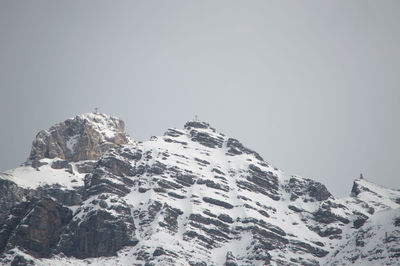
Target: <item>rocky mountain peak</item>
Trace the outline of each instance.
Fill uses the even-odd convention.
[[[0,265],[26,265],[30,263],[41,265],[271,265],[344,265],[352,263],[386,265],[397,264],[400,257],[400,191],[385,188],[363,179],[355,179],[351,197],[336,199],[324,185],[311,179],[287,174],[263,160],[260,156],[237,140],[219,132],[205,122],[189,121],[181,129],[171,128],[162,136],[153,137],[148,141],[132,142],[124,129],[124,124],[120,119],[97,113],[90,113],[74,117],[39,133],[34,142],[28,164],[0,175]]]
[[[109,148],[125,144],[131,141],[129,136],[125,131],[125,124],[121,119],[103,114],[99,113],[86,113],[66,120],[53,126],[49,129],[40,131],[33,142],[31,152],[28,161],[34,165],[41,159],[46,158],[52,159],[56,157],[67,161],[72,162],[87,160],[97,160]]]

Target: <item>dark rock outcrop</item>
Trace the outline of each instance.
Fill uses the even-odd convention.
[[[285,186],[286,191],[291,193],[291,200],[295,200],[300,197],[306,200],[310,198],[314,200],[321,201],[327,200],[330,197],[332,197],[331,193],[327,189],[324,185],[320,183],[310,179],[300,179],[295,177],[291,177],[286,187]]]
[[[258,160],[263,161],[262,157],[257,153],[247,148],[241,143],[237,140],[232,138],[229,138],[227,142],[228,151],[228,155],[240,155],[244,153],[247,154],[251,154],[255,156]]]
[[[238,266],[235,256],[233,255],[231,251],[230,251],[228,252],[227,252],[226,256],[226,260],[224,266]]]
[[[16,205],[26,200],[26,190],[17,186],[14,182],[4,179],[0,179],[0,225],[4,223],[5,219],[7,218],[7,214],[10,209]]]
[[[72,211],[50,199],[46,198],[38,201],[24,202],[14,207],[10,212],[10,217],[2,227],[0,235],[0,247],[6,248],[16,246],[37,257],[48,257],[50,256],[58,241],[62,231],[72,218]]]
[[[59,245],[59,250],[68,256],[73,256],[77,258],[85,258],[116,255],[116,252],[125,246],[134,246],[138,242],[128,236],[134,231],[134,224],[132,218],[126,217],[125,221],[114,216],[108,212],[100,210],[89,213],[84,220],[76,220],[71,223],[65,231]]]

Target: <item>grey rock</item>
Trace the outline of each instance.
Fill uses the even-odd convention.
[[[314,255],[315,256],[320,258],[326,256],[329,252],[319,247],[313,246],[310,244],[304,242],[293,240],[292,240],[289,242],[293,245],[291,246],[294,251],[303,251]]]
[[[26,190],[17,186],[14,182],[4,179],[0,179],[0,226],[4,222],[8,215],[8,211],[13,207],[18,204],[26,200],[26,194],[27,194]]]
[[[28,253],[36,257],[49,257],[52,251],[56,246],[62,231],[72,218],[72,211],[50,199],[42,199],[42,200],[23,203],[14,207],[11,211],[12,216],[3,227],[3,228],[0,238],[3,247],[6,241],[9,248],[17,246],[24,250]]]
[[[105,256],[114,256],[118,250],[126,246],[134,246],[138,242],[130,237],[131,234],[134,229],[134,224],[132,218],[121,219],[113,216],[107,212],[102,210],[98,210],[88,214],[87,218],[82,221],[73,221],[65,231],[59,245],[59,250],[68,256],[73,256],[77,258],[87,258]]]
[[[58,169],[67,168],[72,170],[72,167],[71,166],[67,160],[55,160],[51,165],[52,168],[54,169]]]
[[[102,114],[89,114],[85,116],[76,116],[75,118],[69,119],[52,127],[48,130],[44,130],[38,133],[32,145],[32,149],[28,160],[36,167],[35,163],[44,158],[59,158],[70,162],[74,162],[86,160],[97,160],[104,152],[112,147],[116,147],[129,142],[129,137],[126,133],[124,127],[124,121],[113,117],[109,117]],[[109,128],[106,130],[112,130],[116,133],[111,137],[102,134],[101,129],[95,126],[99,123],[105,123]]]
[[[55,185],[51,186],[47,185],[38,188],[34,190],[27,190],[27,194],[29,198],[52,198],[57,202],[63,205],[68,206],[73,206],[80,205],[82,201],[83,197],[83,187],[77,187],[73,190],[69,189],[63,189]]]
[[[213,136],[205,132],[198,131],[194,129],[190,131],[191,140],[199,143],[209,148],[221,148],[223,144],[223,137],[219,136]]]
[[[226,256],[226,260],[224,264],[224,266],[238,266],[235,256],[233,255],[231,251],[227,252]]]
[[[220,206],[228,209],[232,209],[234,206],[230,204],[230,203],[215,199],[207,197],[203,197],[203,201],[207,202],[208,203]]]
[[[79,173],[88,173],[92,172],[95,167],[97,162],[95,161],[84,161],[76,164],[77,169]]]
[[[263,161],[262,157],[257,153],[247,148],[237,140],[232,138],[229,138],[227,142],[228,151],[228,155],[240,155],[244,153],[247,154],[251,154],[255,156],[258,160]]]
[[[323,201],[333,196],[331,194],[324,185],[320,183],[310,179],[303,179],[301,180],[297,178],[293,177],[289,180],[289,182],[286,188],[285,188],[287,191],[292,193],[292,197],[291,200],[294,200],[300,197],[304,198],[306,197],[314,199],[317,201]]]
[[[20,255],[16,255],[12,261],[11,264],[11,266],[24,266],[33,265],[35,264],[34,261],[27,259],[24,257]]]
[[[159,256],[166,254],[163,248],[162,247],[158,247],[154,250],[153,255],[154,256],[156,257]]]

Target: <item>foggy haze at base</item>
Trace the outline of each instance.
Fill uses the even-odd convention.
[[[199,119],[208,122],[219,131],[242,142],[246,146],[258,152],[268,162],[286,172],[314,179],[323,183],[336,197],[349,195],[353,180],[363,173],[365,179],[387,187],[400,188],[399,140],[400,126],[400,21],[399,17],[400,1],[298,1],[294,2],[284,1],[141,1],[112,3],[107,1],[63,2],[42,1],[36,2],[0,1],[0,170],[4,171],[15,167],[25,161],[29,154],[31,143],[38,132],[77,114],[94,111],[99,106],[99,111],[122,118],[125,122],[127,131],[135,140],[147,140],[153,135],[162,135],[168,127],[182,128],[185,122],[198,115]]]

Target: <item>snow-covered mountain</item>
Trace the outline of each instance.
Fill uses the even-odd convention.
[[[0,174],[0,263],[7,265],[85,265],[90,264],[117,265],[344,265],[355,263],[362,265],[395,265],[400,263],[400,191],[385,188],[362,179],[355,180],[350,197],[337,199],[332,196],[323,184],[310,179],[289,175],[272,166],[237,140],[224,135],[204,122],[187,122],[183,129],[168,129],[165,134],[145,142],[136,142],[127,135],[122,120],[102,114],[84,114],[68,120],[38,134],[28,160],[20,167]]]

